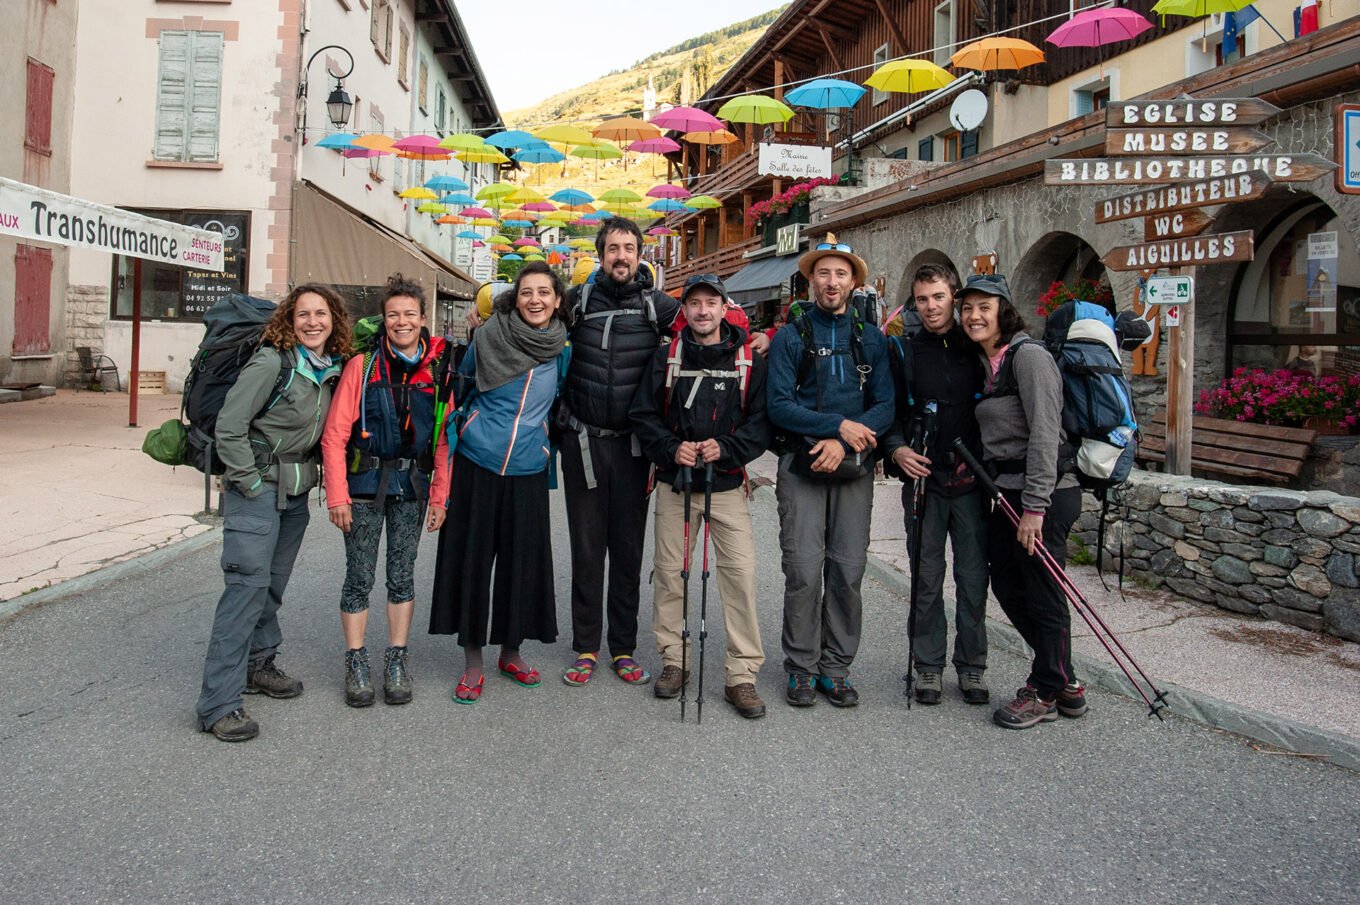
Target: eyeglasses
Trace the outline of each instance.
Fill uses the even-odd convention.
[[[688,288],[702,283],[716,285],[720,284],[720,279],[716,274],[712,273],[695,274],[686,280],[685,285]]]
[[[815,250],[832,250],[850,253],[854,253],[850,245],[842,243],[822,243],[817,245]]]

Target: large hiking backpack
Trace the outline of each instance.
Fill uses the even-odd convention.
[[[220,475],[226,470],[215,449],[215,426],[226,396],[244,367],[259,346],[264,328],[276,309],[275,303],[241,294],[231,294],[220,299],[203,316],[207,331],[192,362],[184,389],[182,413],[187,423],[186,462],[206,474]],[[275,401],[292,367],[291,355],[282,355],[279,375],[266,408]]]

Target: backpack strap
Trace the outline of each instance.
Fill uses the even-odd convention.
[[[671,397],[676,379],[681,375],[682,344],[680,335],[676,335],[672,339],[668,349],[666,374],[664,384],[665,392],[663,408],[663,415],[669,415]]]
[[[1028,338],[1011,345],[1006,351],[1001,364],[998,368],[991,392],[986,394],[989,398],[994,397],[1014,395],[1018,394],[1018,383],[1014,377],[1014,358],[1020,348],[1032,344],[1043,345],[1039,341],[1032,338]]]
[[[741,407],[744,416],[748,407],[748,398],[750,379],[750,372],[753,360],[748,336],[748,341],[738,350],[736,358],[736,365],[739,375]]]

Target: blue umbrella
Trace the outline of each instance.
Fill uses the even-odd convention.
[[[560,244],[555,244],[548,247],[552,250],[563,254],[572,254],[573,249],[570,245]]]
[[[690,210],[684,204],[673,199],[659,199],[648,205],[648,209],[659,212],[665,213]]]
[[[486,143],[502,149],[532,147],[536,144],[545,144],[539,139],[527,132],[519,130],[506,130],[492,135],[486,139]]]
[[[549,196],[549,200],[562,204],[573,206],[591,203],[594,199],[592,195],[582,190],[569,188],[558,191]]]
[[[522,261],[524,256],[514,253],[508,253],[501,256],[501,260],[506,261]]]
[[[329,135],[317,142],[317,147],[340,150],[346,150],[351,148],[353,142],[357,135],[345,132],[338,132]]]
[[[784,101],[789,104],[820,109],[836,109],[853,107],[868,89],[852,82],[831,78],[819,78],[795,88],[784,95]]]
[[[479,239],[483,238],[480,233],[473,230],[463,230],[455,234],[455,238],[464,239]]]
[[[532,229],[534,225],[531,221],[515,220],[506,220],[501,223],[502,227],[516,228],[521,229]]]
[[[521,163],[539,164],[560,162],[564,160],[566,155],[549,147],[531,148],[518,151],[512,155],[513,159]]]
[[[447,205],[466,207],[476,206],[478,203],[474,197],[465,192],[458,192],[441,197],[439,203]]]
[[[456,177],[445,175],[437,175],[426,181],[424,187],[436,192],[467,192],[470,187],[466,182]]]

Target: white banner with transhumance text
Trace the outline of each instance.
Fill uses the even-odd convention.
[[[832,174],[832,151],[830,147],[760,143],[759,148],[758,173],[791,178],[829,178]]]
[[[225,270],[225,240],[223,234],[168,222],[6,179],[0,178],[0,235],[54,244],[116,253],[214,273]]]

